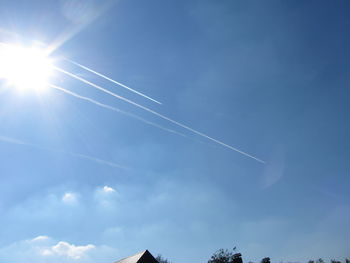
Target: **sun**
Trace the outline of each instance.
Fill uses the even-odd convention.
[[[45,50],[34,47],[28,47],[17,45],[0,44],[0,79],[5,80],[7,85],[23,90],[40,91],[47,89],[49,80],[53,73],[53,65]]]

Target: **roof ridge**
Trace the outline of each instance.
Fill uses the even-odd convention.
[[[146,252],[150,253],[149,252],[146,248],[146,250],[144,250],[140,252],[136,253],[132,255],[121,259],[113,263],[116,263],[124,261],[126,259],[138,256],[139,254],[139,259],[138,257],[137,262]]]

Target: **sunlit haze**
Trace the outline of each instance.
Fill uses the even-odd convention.
[[[155,256],[159,253],[173,263],[207,263],[215,251],[222,248],[242,254],[243,263],[258,263],[267,256],[273,263],[340,263],[350,256],[350,120],[350,0],[302,0],[55,0],[0,0],[0,263],[111,263],[147,249]],[[325,261],[308,262],[321,258]]]

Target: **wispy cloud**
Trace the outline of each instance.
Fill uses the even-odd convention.
[[[273,149],[272,150],[272,155],[270,158],[269,162],[265,167],[264,173],[262,179],[262,186],[263,188],[267,188],[273,185],[283,178],[283,177],[285,170],[285,164],[286,152],[285,148],[281,144]]]
[[[38,236],[29,241],[30,242],[41,242],[45,241],[50,240],[50,237],[42,235],[41,235],[39,236]]]
[[[21,145],[34,146],[34,145],[20,140],[10,137],[0,135],[0,141],[8,143],[16,144]]]

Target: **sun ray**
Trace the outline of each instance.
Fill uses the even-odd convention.
[[[116,0],[109,0],[104,3],[105,4],[100,4],[98,8],[92,13],[82,22],[71,25],[68,27],[60,34],[58,36],[49,47],[49,50],[48,48],[50,54],[57,50],[58,49],[67,42],[76,36],[93,22],[107,12],[112,6],[116,4]]]

